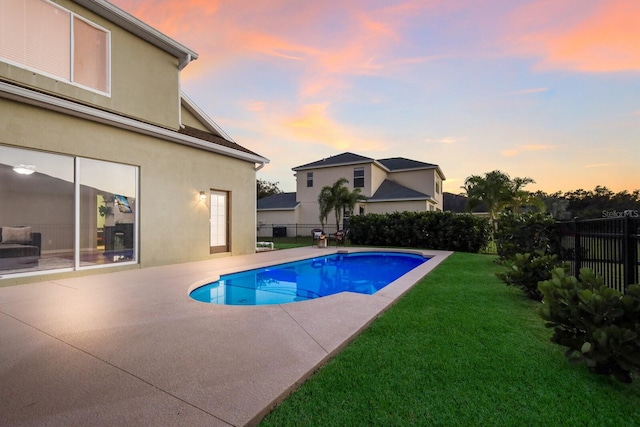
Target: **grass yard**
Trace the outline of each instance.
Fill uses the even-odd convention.
[[[493,262],[494,256],[455,253],[417,285],[346,348],[262,421],[261,426],[390,426],[418,425],[463,426],[640,426],[640,378],[630,385],[618,383],[613,378],[591,375],[584,365],[572,366],[565,359],[562,348],[548,341],[551,334],[535,312],[536,303],[525,299],[519,289],[505,286],[494,274],[500,268]]]

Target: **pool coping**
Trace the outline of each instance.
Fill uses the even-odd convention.
[[[72,278],[49,280],[37,283],[0,288],[0,377],[4,384],[0,391],[0,425],[91,425],[255,425],[273,408],[351,341],[423,277],[452,253],[445,251],[416,251],[433,258],[372,295],[347,292],[301,302],[259,306],[229,306],[197,302],[187,295],[192,284],[232,270],[240,271],[342,251],[397,251],[389,248],[323,248],[312,247],[271,251],[211,260]]]

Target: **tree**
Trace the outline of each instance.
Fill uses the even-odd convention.
[[[470,211],[480,203],[484,203],[489,214],[490,221],[495,231],[495,220],[498,214],[506,205],[510,201],[512,192],[511,180],[508,175],[498,170],[486,173],[484,177],[475,175],[466,178],[463,188],[466,192],[467,196],[467,210]]]
[[[536,182],[532,179],[527,177],[523,178],[516,177],[511,182],[511,199],[507,205],[513,213],[520,213],[526,206],[534,207],[541,211],[545,211],[545,202],[532,193],[523,189],[525,185]]]
[[[258,178],[256,185],[257,185],[257,200],[271,195],[283,193],[283,191],[278,188],[278,182],[272,183]]]
[[[497,169],[482,176],[474,175],[467,178],[463,187],[467,194],[467,210],[469,211],[483,202],[487,209],[494,232],[495,231],[497,214],[506,208],[510,208],[512,212],[517,213],[525,206],[535,206],[544,210],[544,203],[529,192],[522,189],[528,184],[536,182],[531,178],[525,177],[523,178],[517,177],[512,180],[509,175]]]
[[[339,227],[340,220],[345,209],[353,209],[358,201],[366,200],[366,196],[362,195],[359,188],[350,191],[345,185],[349,182],[346,178],[340,178],[332,185],[323,187],[318,197],[318,201],[320,214],[319,218],[323,228],[327,220],[329,213],[333,210],[335,214],[336,224],[336,231]]]

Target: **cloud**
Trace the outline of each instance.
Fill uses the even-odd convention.
[[[504,94],[504,96],[505,96],[525,95],[539,93],[548,91],[550,89],[545,87],[540,87],[542,88],[538,88],[524,89],[515,91]]]
[[[521,145],[515,148],[504,150],[499,153],[505,157],[512,157],[518,155],[522,152],[539,151],[546,151],[555,150],[557,147],[553,145],[537,144],[524,144],[526,145]]]
[[[259,112],[264,111],[266,106],[266,102],[262,101],[249,101],[244,104],[246,109],[249,111],[255,112]]]
[[[519,151],[515,149],[510,149],[508,150],[504,150],[500,152],[501,155],[505,157],[512,157],[518,155]]]
[[[277,124],[283,132],[296,141],[303,141],[317,143],[327,146],[339,151],[343,151],[352,149],[356,149],[360,151],[379,150],[384,148],[384,142],[376,139],[363,136],[353,129],[336,122],[328,113],[329,104],[327,103],[304,105],[296,115],[281,117]]]
[[[602,163],[598,164],[592,164],[584,165],[583,168],[591,169],[592,168],[597,168],[613,166],[613,164],[611,163]]]
[[[465,142],[469,139],[466,137],[453,137],[447,136],[447,137],[436,139],[425,139],[425,142],[430,143],[449,144],[453,144],[461,142]]]
[[[539,145],[534,144],[530,144],[528,145],[524,145],[520,146],[520,149],[524,151],[541,151],[552,150],[556,148],[556,146],[551,145],[537,144]]]
[[[536,68],[542,70],[556,69],[595,73],[630,71],[640,71],[640,49],[638,43],[640,39],[640,3],[636,0],[600,0],[588,2],[573,0],[560,1],[543,0],[525,6],[516,11],[512,17],[512,29],[519,34],[512,46],[513,53],[539,57]],[[517,30],[517,26],[525,30]]]

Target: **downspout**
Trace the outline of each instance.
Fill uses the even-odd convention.
[[[255,169],[256,172],[260,170],[264,167],[266,163],[265,162],[261,162]]]

